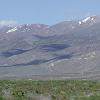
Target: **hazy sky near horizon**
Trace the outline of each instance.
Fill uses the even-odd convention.
[[[38,23],[49,24],[51,25],[61,21],[67,20],[71,20],[80,19],[88,16],[95,15],[100,15],[100,0],[0,0],[0,22],[5,23],[7,23],[7,20],[10,24],[10,22],[15,23],[16,21],[21,24],[26,23]]]

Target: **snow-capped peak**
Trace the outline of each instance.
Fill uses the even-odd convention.
[[[15,28],[9,30],[5,33],[15,32],[17,30],[16,26]]]
[[[86,23],[88,20],[91,20],[91,17],[88,17],[84,19],[81,21]],[[93,19],[92,18],[92,20],[93,20]]]
[[[83,24],[81,23],[83,22],[79,21],[79,25]]]
[[[88,17],[82,20],[81,20],[78,22],[80,26],[82,23],[92,22],[96,22],[97,18],[94,16],[90,17]]]

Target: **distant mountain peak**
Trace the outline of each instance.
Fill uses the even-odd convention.
[[[95,16],[89,16],[79,21],[80,26],[82,23],[84,24],[85,23],[93,23],[100,22],[100,16],[99,16],[93,15]]]

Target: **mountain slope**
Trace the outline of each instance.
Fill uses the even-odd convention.
[[[11,27],[5,26],[0,28],[0,63],[1,77],[7,77],[7,76],[11,77],[19,76],[23,76],[28,75],[26,76],[35,75],[61,75],[66,74],[66,75],[71,73],[76,75],[77,74],[82,74],[87,73],[90,71],[94,72],[92,71],[97,68],[99,72],[100,47],[100,17],[98,16],[92,16],[81,20],[73,21],[66,21],[50,26],[42,24],[27,24]],[[93,52],[95,53],[95,57],[94,58]],[[86,56],[90,56],[89,58]],[[93,55],[93,59],[91,58]]]

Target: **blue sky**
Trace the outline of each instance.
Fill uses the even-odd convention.
[[[0,0],[0,21],[12,21],[12,22],[16,21],[21,24],[26,23],[42,23],[51,25],[56,23],[59,22],[66,20],[72,20],[79,19],[92,15],[100,15],[100,0]]]

